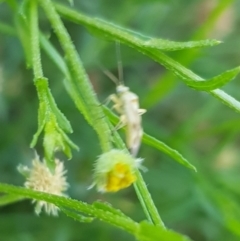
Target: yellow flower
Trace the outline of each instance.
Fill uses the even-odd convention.
[[[126,152],[122,150],[112,149],[112,150],[99,156],[95,164],[94,175],[94,181],[93,186],[96,185],[97,190],[101,192],[116,192],[129,186],[136,181],[136,177],[135,173],[136,169],[141,165],[142,159],[136,159]]]
[[[32,189],[38,191],[44,192],[61,196],[65,196],[63,192],[68,189],[68,184],[65,176],[66,170],[64,170],[64,166],[62,162],[55,158],[55,169],[51,172],[47,166],[45,160],[42,162],[40,161],[38,156],[36,155],[32,162],[32,168],[30,169],[27,167],[21,167],[22,172],[26,173],[27,178],[24,184],[26,188]],[[53,204],[43,201],[39,201],[35,200],[32,202],[36,203],[35,211],[38,215],[43,208],[47,214],[51,214],[55,216],[58,214],[58,207]]]

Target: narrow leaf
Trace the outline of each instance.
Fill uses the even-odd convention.
[[[65,215],[74,219],[74,220],[80,222],[89,223],[93,221],[95,219],[92,217],[87,217],[79,214],[75,212],[74,212],[62,207],[60,207],[60,209],[63,213],[67,214]]]
[[[98,18],[94,19],[102,24],[102,26],[100,27],[104,28],[110,31],[103,31],[95,26],[86,26],[89,31],[94,35],[101,38],[114,41],[116,40],[115,36],[113,36],[113,33],[117,30],[121,31],[121,34],[124,34],[126,38],[127,37],[132,38],[133,36],[139,39],[138,40],[135,45],[140,45],[140,46],[152,49],[155,49],[167,51],[172,51],[188,49],[193,48],[208,47],[217,45],[221,43],[222,42],[214,39],[212,41],[211,39],[195,41],[181,42],[172,41],[158,38],[153,38],[149,36],[146,36],[138,32],[130,30]],[[112,34],[109,32],[112,31]]]
[[[79,147],[73,142],[71,140],[62,130],[62,129],[59,128],[57,129],[60,134],[63,141],[63,151],[70,160],[72,157],[71,148],[75,149],[75,150],[79,151]]]
[[[147,48],[156,49],[166,51],[172,51],[188,49],[192,48],[213,46],[217,45],[221,43],[221,41],[215,40],[214,39],[212,40],[207,39],[207,40],[194,41],[182,42],[178,42],[161,39],[152,38],[152,39],[145,41],[144,42],[143,46]]]
[[[16,16],[15,23],[16,27],[19,38],[22,44],[25,55],[27,66],[28,68],[32,67],[32,59],[31,48],[30,50],[29,45],[30,33],[29,26],[26,21],[26,19],[22,16],[24,15],[19,14]]]
[[[59,146],[58,145],[61,140],[61,135],[56,131],[55,127],[55,123],[51,120],[50,120],[46,123],[44,136],[43,140],[44,154],[45,158],[49,163],[53,161],[54,159],[53,157],[54,153]],[[63,148],[63,147],[61,144],[61,148]]]
[[[230,81],[236,77],[240,71],[240,67],[238,67],[233,69],[232,69],[225,72],[213,78],[199,81],[193,80],[184,80],[184,81],[188,86],[193,88],[197,90],[208,91],[213,90],[219,88],[223,86]]]
[[[51,59],[57,66],[66,77],[69,78],[69,73],[66,65],[64,61],[63,57],[60,56],[60,55],[55,48],[49,41],[48,39],[44,34],[40,33],[40,42],[41,46],[45,51]]]
[[[11,194],[7,194],[5,195],[0,197],[0,206],[5,206],[16,202],[21,201],[25,199],[24,197],[18,196]]]
[[[143,142],[148,145],[154,147],[159,150],[163,152],[173,158],[174,160],[188,168],[193,169],[191,170],[197,171],[195,166],[194,166],[187,161],[178,151],[170,147],[164,143],[149,135],[145,133],[144,132],[143,138]]]
[[[53,97],[50,89],[48,85],[48,79],[44,77],[39,78],[35,79],[35,83],[39,97],[40,105],[43,104],[47,105],[46,110],[47,111],[43,114],[46,115],[50,110],[56,117],[57,121],[59,125],[64,131],[72,133],[72,129],[70,123],[64,115],[59,109]]]
[[[129,217],[124,214],[121,210],[115,208],[114,209],[110,203],[97,201],[93,203],[92,206],[107,212],[110,212],[115,215],[128,219],[130,219]]]
[[[120,42],[129,46],[146,55],[166,68],[173,72],[175,76],[179,77],[183,81],[187,79],[199,81],[203,79],[202,78],[180,64],[176,61],[167,56],[161,52],[153,49],[144,47],[143,45],[143,39],[139,38],[139,36],[131,34],[131,31],[125,31],[118,27],[114,27],[96,19],[91,18],[80,13],[63,6],[59,4],[55,4],[56,8],[61,15],[74,22],[82,25],[88,28],[94,28],[98,31],[102,31],[104,35],[112,38],[112,39],[120,41]],[[223,91],[218,89],[214,90],[208,92],[216,98],[229,107],[240,113],[240,102]]]
[[[45,126],[47,117],[46,114],[46,106],[45,104],[40,102],[40,104],[38,112],[38,127],[37,131],[34,135],[32,140],[30,144],[30,147],[33,148],[36,144],[39,137]]]
[[[51,109],[55,115],[57,119],[57,121],[60,127],[65,131],[69,133],[72,133],[73,131],[70,123],[63,113],[61,112],[57,106],[57,105],[53,97],[49,88],[46,91],[46,93],[48,97],[48,99],[50,106]]]
[[[43,125],[40,125],[37,131],[34,135],[32,140],[30,144],[30,148],[33,148],[36,144],[39,137],[43,129],[45,124],[41,124]]]

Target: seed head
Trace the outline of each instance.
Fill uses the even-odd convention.
[[[62,162],[55,158],[55,169],[51,172],[47,165],[44,159],[42,163],[37,155],[32,162],[32,168],[30,169],[27,167],[21,167],[21,169],[25,174],[27,176],[26,181],[24,184],[25,187],[31,189],[38,191],[44,192],[61,196],[66,196],[63,192],[67,190],[68,186],[65,175],[66,171]],[[34,203],[36,203],[35,211],[38,215],[43,208],[47,214],[56,216],[58,211],[58,207],[53,204],[42,201],[33,200]]]

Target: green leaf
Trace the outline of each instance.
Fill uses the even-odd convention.
[[[175,76],[179,77],[183,81],[187,79],[198,81],[204,80],[202,78],[180,64],[176,61],[167,56],[161,52],[153,49],[144,47],[143,44],[143,40],[136,35],[131,34],[129,31],[126,31],[116,26],[114,27],[109,24],[104,23],[104,21],[99,21],[98,19],[94,19],[84,15],[76,11],[70,9],[59,4],[55,4],[56,8],[59,13],[64,17],[78,24],[80,24],[88,28],[96,29],[97,32],[102,31],[103,35],[105,35],[111,38],[129,46],[146,55],[166,68],[173,72]],[[229,107],[240,113],[240,102],[234,98],[223,91],[218,89],[216,89],[208,92],[216,98]]]
[[[188,49],[192,48],[213,46],[217,45],[221,43],[221,41],[215,40],[203,40],[197,41],[179,42],[172,41],[161,39],[153,38],[149,40],[148,40],[143,43],[143,47],[154,49],[156,49],[166,51],[172,51]]]
[[[92,205],[98,209],[100,209],[104,211],[109,212],[115,215],[128,219],[130,219],[129,217],[124,214],[121,210],[113,208],[111,204],[106,202],[103,202],[97,201],[92,204]]]
[[[139,241],[191,241],[191,239],[185,236],[173,231],[164,229],[158,226],[155,226],[144,221],[140,223],[139,231],[136,236]]]
[[[24,200],[26,198],[19,196],[17,196],[13,194],[7,194],[5,195],[0,197],[0,206],[4,206],[17,202]]]
[[[37,90],[40,103],[38,115],[38,129],[36,134],[35,134],[31,143],[31,147],[35,146],[38,138],[44,128],[45,132],[43,142],[45,152],[45,156],[48,161],[51,161],[53,155],[56,150],[62,150],[70,160],[72,156],[71,150],[70,146],[71,147],[78,150],[78,148],[67,136],[64,131],[68,132],[72,132],[72,129],[70,123],[58,108],[48,86],[48,79],[43,77],[35,79],[35,83]]]
[[[52,160],[53,162],[53,156],[55,151],[60,149],[61,150],[63,149],[63,145],[62,143],[61,136],[56,129],[56,125],[57,125],[54,114],[53,116],[52,114],[51,116],[45,125],[44,132],[45,130],[43,141],[44,153],[46,160],[50,163]]]
[[[34,146],[35,146],[40,135],[43,130],[43,129],[45,125],[45,123],[41,124],[43,125],[40,125],[37,131],[33,136],[33,138],[30,144],[30,148],[34,148]]]
[[[46,104],[42,102],[41,101],[39,105],[38,116],[38,127],[37,131],[34,135],[32,140],[30,144],[30,147],[33,148],[36,144],[39,137],[45,126],[46,120],[47,120],[46,111]]]
[[[55,115],[57,119],[57,121],[60,127],[65,131],[69,133],[72,133],[73,131],[70,123],[64,115],[59,109],[53,97],[49,88],[48,89],[47,87],[46,92],[50,106],[50,107],[52,111]]]
[[[113,32],[117,30],[121,31],[121,34],[124,34],[125,37],[130,38],[134,37],[138,38],[136,44],[137,45],[147,48],[168,51],[173,51],[193,48],[208,47],[217,45],[221,43],[221,41],[215,40],[216,39],[210,40],[211,39],[195,41],[181,42],[172,41],[158,38],[153,38],[149,36],[146,36],[138,32],[130,30],[98,18],[94,20],[97,21],[101,23],[102,25],[101,27],[109,31],[103,31],[95,26],[91,26],[87,25],[87,29],[94,35],[101,38],[114,41],[116,40],[115,36],[113,36]],[[109,32],[112,31],[112,34]]]
[[[91,217],[87,217],[77,213],[69,210],[65,208],[61,207],[60,208],[60,209],[62,212],[66,214],[66,216],[73,218],[74,220],[82,223],[88,223],[92,222],[95,218]]]
[[[77,150],[78,150],[78,148],[68,137],[65,133],[59,126],[56,120],[56,116],[52,113],[50,113],[48,122],[46,123],[45,128],[45,133],[43,143],[45,154],[47,160],[51,161],[53,156],[54,152],[58,150],[62,150],[70,160],[72,158],[71,147]]]
[[[174,160],[188,168],[193,169],[191,170],[197,171],[195,166],[194,166],[187,161],[178,151],[170,147],[164,143],[149,135],[145,133],[144,132],[143,138],[143,142],[148,145],[154,147],[159,150],[163,152],[173,158]]]
[[[39,98],[40,104],[41,106],[41,103],[45,103],[47,106],[46,113],[44,113],[46,116],[47,112],[49,112],[51,111],[56,117],[58,123],[61,128],[65,131],[69,133],[72,133],[72,128],[70,123],[64,115],[59,109],[53,97],[48,85],[48,79],[43,77],[35,80],[35,83],[37,90]]]
[[[63,151],[70,160],[72,157],[71,148],[75,149],[75,150],[79,151],[79,147],[75,144],[71,140],[62,130],[63,129],[58,128],[58,132],[60,133],[63,147]]]
[[[208,91],[216,89],[221,87],[236,77],[240,71],[240,67],[236,67],[236,68],[229,70],[215,77],[210,79],[197,81],[195,80],[184,80],[184,81],[188,86],[193,88],[197,90]]]
[[[35,82],[34,81],[37,91],[37,92],[39,99],[38,119],[38,127],[37,131],[34,135],[32,140],[30,144],[30,147],[33,148],[36,144],[39,137],[41,133],[44,129],[45,125],[48,120],[49,116],[48,106],[49,106],[48,102],[46,98],[45,91],[48,87],[48,79],[44,78],[38,78],[40,79],[36,79]]]
[[[15,19],[15,24],[19,38],[22,44],[25,55],[27,67],[29,68],[32,67],[32,59],[31,48],[29,48],[29,46],[30,32],[28,23],[26,20],[25,15],[22,15],[22,13],[18,13]]]
[[[147,92],[143,101],[145,107],[149,107],[156,104],[173,89],[178,79],[168,71],[166,73],[158,77],[153,85],[152,84],[151,90]],[[209,36],[212,31],[213,30],[222,14],[231,6],[234,0],[223,0],[213,8],[212,14],[204,21],[194,33],[191,37],[191,41],[192,40],[204,39]],[[180,52],[176,55],[178,61],[185,66],[190,66],[193,61],[201,54],[201,49],[196,49],[193,51],[188,51],[183,54]]]
[[[183,81],[187,80],[185,79],[190,79],[198,81],[204,80],[202,78],[194,73],[190,70],[181,65],[177,62],[159,51],[157,54],[155,51],[146,50],[146,54],[154,60],[159,63],[163,65],[168,69],[170,70],[178,77]],[[233,97],[229,95],[223,91],[219,89],[215,89],[215,90],[208,91],[208,93],[215,97],[223,103],[232,109],[239,113],[240,113],[240,102],[238,101]]]
[[[47,54],[51,59],[57,66],[64,75],[68,78],[70,78],[70,73],[69,75],[68,69],[66,63],[65,63],[63,58],[57,51],[54,46],[50,43],[48,39],[44,34],[40,33],[40,42],[41,46],[45,51]]]

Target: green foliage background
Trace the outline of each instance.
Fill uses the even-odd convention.
[[[198,169],[197,174],[176,163],[169,157],[150,147],[142,145],[139,155],[145,159],[144,164],[149,170],[143,174],[156,205],[167,227],[188,235],[195,241],[214,240],[223,241],[227,240],[236,241],[240,239],[240,193],[239,136],[239,115],[205,92],[198,92],[188,87],[159,65],[129,47],[121,45],[121,51],[124,68],[125,84],[139,95],[141,106],[149,111],[143,116],[143,127],[146,132],[163,141],[180,152]],[[215,38],[225,42],[215,47],[180,51],[167,53],[172,57],[204,78],[210,78],[239,65],[240,48],[239,17],[240,1],[187,0],[175,1],[158,0],[122,1],[118,3],[108,0],[98,1],[75,1],[74,5],[76,9],[91,16],[95,16],[151,36],[178,41],[187,41],[193,39]],[[4,34],[7,31],[0,28],[0,181],[18,185],[22,184],[24,180],[15,169],[19,163],[29,165],[34,153],[28,146],[37,128],[37,116],[38,102],[33,80],[32,71],[26,68],[24,53],[19,40],[13,36]],[[69,196],[90,203],[98,199],[111,203],[137,221],[144,219],[144,215],[132,187],[115,194],[100,194],[93,190],[86,190],[91,183],[93,162],[100,153],[100,147],[96,135],[79,113],[67,94],[63,86],[63,76],[43,52],[42,60],[45,74],[49,79],[50,86],[58,106],[71,122],[74,132],[70,137],[80,148],[79,152],[73,151],[73,160],[65,162],[68,173],[68,180],[70,184]],[[62,241],[89,240],[134,240],[131,236],[117,229],[98,221],[88,224],[79,224],[61,214],[59,218],[48,217],[43,214],[37,218],[33,213],[33,208],[29,200],[1,208],[0,223],[0,240],[8,241],[17,240],[58,240]],[[65,21],[65,25],[72,37],[99,99],[103,102],[109,94],[115,91],[115,85],[104,76],[99,66],[104,66],[117,76],[117,66],[114,43],[94,36],[78,25]],[[61,51],[58,42],[42,11],[40,21],[43,32],[49,35],[52,43]],[[0,21],[13,25],[11,10],[1,2],[0,7]],[[222,88],[239,100],[239,77]],[[40,144],[36,148],[41,154],[42,148]],[[156,94],[156,87],[160,85],[160,91]],[[66,158],[60,154],[58,158]]]

